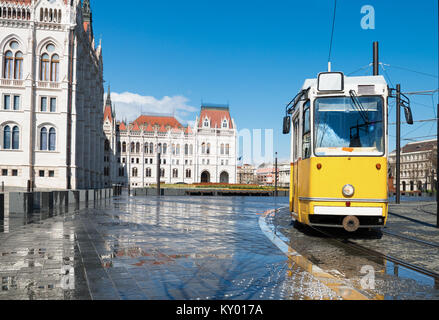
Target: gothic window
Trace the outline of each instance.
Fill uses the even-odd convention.
[[[201,148],[202,146],[201,151],[202,152],[200,153],[205,154],[206,150],[206,145],[203,141]]]
[[[126,142],[123,142],[122,147],[122,152],[125,153],[126,153]]]
[[[173,169],[173,178],[178,178],[178,169]]]
[[[3,149],[7,150],[11,149],[11,129],[8,125],[4,127],[3,132]]]
[[[167,153],[167,145],[165,142],[163,145],[163,151],[162,149],[164,155],[165,154]]]
[[[160,174],[161,178],[164,178],[165,176],[165,169],[163,168],[160,169]]]
[[[54,54],[51,59],[51,81],[54,82],[58,82],[59,80],[59,62],[60,64],[59,56],[56,54]]]
[[[51,128],[49,131],[49,151],[55,151],[56,149],[56,132],[55,128]]]
[[[23,55],[21,52],[17,52],[15,55],[14,68],[14,79],[19,80],[21,80],[23,77]]]
[[[131,143],[130,152],[133,153],[135,152],[135,146],[134,142]]]
[[[209,143],[208,142],[207,147],[206,153],[209,154],[210,154],[210,152],[211,144]]]
[[[204,119],[203,126],[207,128],[210,126],[210,122],[208,118],[207,117]]]
[[[221,144],[221,150],[220,151],[221,155],[224,155],[224,150],[225,152],[224,145],[225,144]]]
[[[226,155],[230,155],[230,145],[228,144],[226,144]]]
[[[189,148],[188,144],[185,144],[185,155],[187,156],[189,153]]]
[[[47,54],[43,54],[41,57],[41,61],[40,76],[40,80],[43,81],[49,81],[49,62],[50,64],[49,55]]]
[[[222,125],[223,128],[228,128],[228,121],[225,119],[224,118]]]
[[[180,144],[177,144],[176,151],[176,155],[179,155],[180,153]]]
[[[154,152],[154,145],[155,144],[151,143],[150,142],[149,149],[150,154],[153,154]]]
[[[7,51],[5,55],[4,69],[4,73],[3,77],[6,79],[12,79],[13,69],[13,54],[11,51]]]
[[[188,169],[186,171],[186,178],[191,178],[191,171],[192,170]]]
[[[47,130],[44,126],[40,131],[40,150],[42,151],[46,151],[47,149]]]
[[[19,138],[20,138],[19,134],[19,130],[18,126],[14,126],[12,136],[12,149],[14,150],[18,150],[19,148]]]
[[[146,172],[145,176],[148,177],[152,177],[152,172],[151,168],[147,168],[146,171]]]
[[[193,155],[193,145],[191,144],[190,146],[190,150],[188,151],[190,151],[190,155]]]
[[[136,153],[140,153],[140,143],[138,143],[140,142],[136,143]]]

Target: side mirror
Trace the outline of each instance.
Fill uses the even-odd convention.
[[[290,116],[286,116],[285,118],[284,116],[283,123],[283,134],[285,134],[285,135],[290,133],[291,119],[291,117]]]
[[[413,125],[414,124],[411,108],[409,107],[404,107],[404,109],[406,121],[409,125]]]

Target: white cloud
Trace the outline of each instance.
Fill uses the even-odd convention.
[[[124,120],[133,121],[142,114],[164,114],[173,115],[183,124],[192,123],[195,119],[198,109],[188,104],[189,99],[183,96],[174,96],[172,97],[166,96],[159,100],[157,98],[150,96],[143,96],[135,93],[125,92],[121,93],[111,92],[111,99],[116,110],[116,118],[119,120]]]

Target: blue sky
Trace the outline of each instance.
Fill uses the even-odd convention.
[[[334,0],[300,1],[231,1],[227,0],[217,1],[137,1],[123,2],[114,0],[100,1],[93,0],[92,5],[95,37],[103,41],[105,79],[115,93],[129,93],[136,98],[126,102],[121,97],[117,107],[118,117],[126,117],[129,103],[145,104],[144,111],[156,110],[168,114],[172,108],[177,108],[177,114],[181,120],[194,120],[202,101],[230,105],[232,115],[239,129],[274,129],[274,150],[279,152],[280,158],[289,159],[289,137],[281,135],[281,126],[285,106],[298,91],[306,78],[314,77],[327,67]],[[397,2],[388,0],[337,0],[337,16],[332,55],[333,70],[342,71],[348,74],[368,65],[372,59],[372,41],[380,41],[380,61],[391,66],[385,68],[392,84],[401,83],[403,91],[431,90],[438,87],[438,77],[421,75],[396,68],[402,67],[433,75],[438,74],[437,1],[423,0],[421,5],[417,2],[402,0]],[[437,102],[436,94],[433,101],[431,96],[414,96],[412,106],[415,120],[435,118],[434,106]],[[419,137],[436,134],[435,123],[426,123],[413,126],[402,126],[402,137]],[[360,11],[365,4],[375,7],[375,30],[363,30],[359,24],[363,16]],[[390,127],[390,152],[395,148],[395,127]],[[359,71],[353,75],[371,74],[372,67]],[[395,111],[393,107],[390,121],[394,123]]]

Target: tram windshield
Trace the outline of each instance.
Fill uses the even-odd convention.
[[[336,97],[320,98],[315,100],[315,113],[314,117],[315,131],[315,156],[371,155],[380,156],[384,155],[384,140],[383,101],[382,97],[375,96],[373,97],[358,97],[358,103],[355,103],[353,99],[349,97]]]

